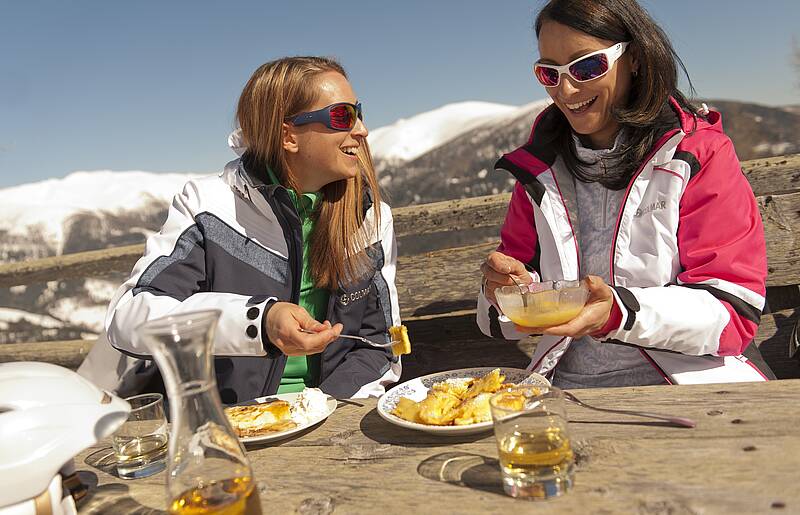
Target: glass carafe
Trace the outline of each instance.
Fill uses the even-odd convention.
[[[213,310],[187,313],[156,319],[143,324],[136,329],[134,337],[144,344],[154,358],[163,378],[168,396],[171,425],[167,471],[168,512],[172,514],[261,514],[256,484],[245,452],[224,413],[215,379],[211,346],[220,311]]]

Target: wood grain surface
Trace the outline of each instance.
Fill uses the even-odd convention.
[[[800,460],[800,415],[795,408],[800,392],[800,379],[765,383],[618,388],[574,391],[582,400],[604,407],[645,410],[689,417],[697,421],[696,429],[673,428],[628,416],[600,413],[569,404],[568,415],[577,464],[574,490],[563,497],[538,503],[512,499],[502,493],[493,433],[455,439],[438,437],[393,426],[377,415],[375,399],[343,401],[327,421],[294,439],[247,450],[259,485],[263,513],[345,514],[350,513],[480,513],[673,514],[800,513],[800,490],[796,487]],[[164,472],[143,480],[123,481],[113,476],[113,465],[98,459],[108,445],[100,444],[80,454],[76,461],[79,477],[90,486],[90,495],[79,504],[79,513],[159,513],[166,505]]]

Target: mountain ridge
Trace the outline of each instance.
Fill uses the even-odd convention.
[[[169,174],[99,171],[73,173],[64,178],[31,183],[0,190],[0,262],[12,262],[69,253],[140,243],[163,224],[168,204],[186,181],[197,174]],[[511,191],[514,183],[513,176],[493,170],[499,156],[525,143],[536,115],[550,103],[544,100],[517,107],[486,103],[486,119],[471,118],[451,134],[433,131],[427,140],[409,138],[407,148],[394,154],[379,147],[375,159],[380,181],[393,207]],[[116,288],[126,277],[62,281],[0,289],[0,342],[85,338],[100,331],[106,306]],[[726,133],[731,137],[741,160],[800,152],[800,106],[773,107],[726,100],[705,100],[708,106],[721,110]],[[433,238],[404,238],[400,242],[400,253],[415,253],[437,247],[474,243],[476,238],[497,238],[495,229],[466,234],[437,235]],[[439,128],[455,124],[451,109],[444,109],[436,123]],[[421,119],[411,116],[405,124],[410,127]]]

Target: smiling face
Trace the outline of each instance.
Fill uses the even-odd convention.
[[[586,137],[593,148],[611,148],[619,128],[612,114],[613,108],[626,103],[631,84],[631,75],[636,66],[630,47],[616,62],[606,74],[596,79],[585,82],[576,82],[567,72],[561,75],[560,82],[557,86],[545,88],[559,109],[563,112],[575,133]],[[542,24],[538,39],[540,58],[539,62],[543,64],[564,65],[586,54],[605,49],[619,42],[600,39],[551,20],[546,20]]]
[[[339,131],[327,128],[324,123],[312,123],[296,126],[284,122],[283,147],[286,153],[286,161],[295,180],[302,192],[317,192],[324,186],[335,181],[354,177],[361,171],[356,152],[364,143],[369,132],[361,120],[357,120],[355,126],[349,131]],[[303,110],[306,112],[314,111],[339,102],[357,103],[357,98],[346,78],[338,72],[329,71],[321,74],[316,78],[317,100]]]

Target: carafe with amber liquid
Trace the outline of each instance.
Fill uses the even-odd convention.
[[[212,352],[213,337],[220,311],[214,310],[187,313],[161,318],[144,323],[136,329],[134,337],[144,344],[153,356],[163,377],[168,396],[171,424],[167,471],[168,513],[187,515],[214,514],[262,514],[256,484],[245,451],[224,414],[214,375]]]

